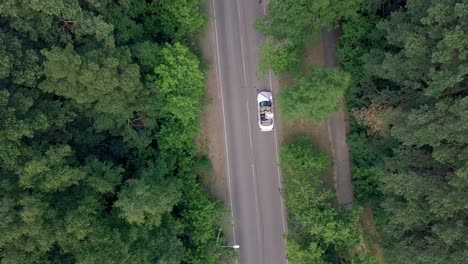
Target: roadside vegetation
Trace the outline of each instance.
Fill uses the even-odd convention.
[[[339,51],[344,69],[351,74],[351,84],[347,92],[347,104],[353,118],[348,142],[352,153],[354,182],[359,203],[372,205],[381,235],[387,263],[461,263],[467,260],[467,212],[466,202],[468,183],[468,97],[468,64],[467,60],[468,8],[466,1],[456,1],[409,0],[405,1],[365,1],[359,15],[344,20],[342,24],[342,34]]]
[[[339,0],[335,1],[297,0],[270,0],[268,7],[268,15],[257,21],[256,28],[267,37],[266,43],[260,49],[261,56],[260,61],[260,70],[272,70],[275,74],[292,73],[297,73],[299,70],[299,63],[302,59],[305,44],[319,38],[323,28],[329,28],[336,24],[339,19],[355,14],[359,7],[360,0]]]
[[[348,85],[350,77],[347,73],[337,69],[328,69],[311,66],[309,71],[306,76],[298,76],[291,86],[282,91],[279,97],[279,102],[281,114],[285,119],[290,120],[301,118],[307,118],[318,122],[326,119],[330,114],[338,111],[340,107],[340,100],[343,96]]]
[[[267,37],[266,43],[259,48],[260,57],[259,74],[264,74],[270,70],[278,75],[287,74],[294,76],[294,80],[290,86],[285,88],[280,95],[279,100],[280,110],[285,118],[309,118],[315,121],[323,121],[339,109],[340,101],[348,85],[349,75],[339,69],[309,67],[304,71],[299,68],[302,60],[305,45],[319,39],[323,28],[332,28],[340,18],[355,15],[359,5],[359,1],[349,1],[345,0],[335,1],[293,0],[280,1],[272,0],[269,3],[268,15],[257,21],[256,28]]]
[[[341,263],[345,262],[356,263],[374,263],[372,258],[364,254],[358,249],[359,243],[358,222],[360,209],[351,207],[336,208],[333,204],[334,196],[334,190],[329,190],[322,182],[322,174],[332,163],[327,155],[315,149],[307,137],[294,138],[288,143],[283,144],[281,148],[281,166],[283,170],[283,179],[284,183],[283,194],[287,208],[288,216],[287,253],[290,263]]]
[[[281,117],[285,120],[294,120],[303,119],[322,122],[340,109],[340,103],[351,80],[350,74],[342,70],[309,65],[304,68],[301,64],[305,45],[312,43],[319,39],[323,28],[332,28],[340,18],[355,15],[360,1],[339,1],[335,2],[303,0],[299,1],[288,1],[270,0],[269,12],[266,17],[257,21],[257,29],[268,37],[265,43],[260,49],[260,74],[270,70],[276,74],[292,76],[293,81],[279,93],[278,100]],[[324,175],[333,163],[327,155],[316,148],[307,137],[286,138],[281,148],[281,164],[284,184],[283,193],[287,209],[288,229],[286,248],[288,260],[295,264],[318,263],[376,263],[376,259],[368,254],[361,244],[363,238],[360,229],[359,217],[362,210],[361,206],[351,205],[345,206],[337,205],[335,191],[323,181]]]
[[[281,114],[288,118],[307,118],[318,121],[325,119],[335,108],[339,90],[345,94],[350,120],[351,133],[347,136],[353,163],[353,182],[356,188],[356,201],[354,207],[366,207],[366,212],[373,212],[378,232],[369,243],[381,243],[386,263],[463,263],[467,258],[467,209],[466,205],[468,160],[468,69],[467,56],[468,6],[465,0],[438,1],[430,0],[393,1],[389,0],[337,1],[332,7],[329,1],[271,1],[269,6],[269,15],[258,22],[257,28],[267,36],[266,44],[259,49],[262,56],[261,70],[271,70],[277,74],[288,74],[295,77],[291,87],[287,87],[278,95]],[[309,222],[317,226],[322,224],[315,215],[297,219],[297,210],[310,211],[319,200],[308,200],[305,195],[300,199],[293,198],[304,194],[302,186],[306,186],[310,196],[322,197],[316,187],[320,169],[307,166],[308,161],[299,162],[306,170],[291,170],[284,152],[292,151],[291,145],[285,145],[282,150],[286,203],[288,207],[289,230],[287,246],[288,256],[294,263],[320,263],[314,255],[325,251],[326,262],[361,263],[320,242],[321,235],[310,235],[311,227],[298,232],[298,226]],[[342,33],[338,51],[343,67],[341,72],[313,68],[307,73],[299,69],[304,45],[320,35],[321,29],[339,24]],[[347,87],[336,86],[329,76],[349,76]],[[303,160],[317,160],[318,154],[312,151],[310,153],[302,152]],[[311,208],[299,207],[294,201],[307,201]],[[348,250],[352,248],[353,236],[349,236]],[[291,181],[293,177],[304,180],[301,184]],[[334,215],[342,214],[339,207]],[[368,261],[376,261],[372,258],[363,257]]]
[[[198,118],[204,94],[205,78],[192,40],[205,24],[205,15],[199,9],[199,0],[128,1],[28,1],[7,0],[0,2],[0,112],[0,263],[16,263],[221,263],[219,249],[216,245],[217,232],[224,216],[222,202],[211,200],[203,190],[199,175],[205,169],[199,166],[195,138],[199,130]]]

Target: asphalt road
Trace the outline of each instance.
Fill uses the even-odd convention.
[[[226,169],[233,222],[233,233],[227,236],[231,238],[230,243],[239,245],[239,264],[281,264],[286,263],[284,234],[286,229],[284,207],[280,192],[281,185],[278,152],[277,132],[260,132],[258,125],[256,98],[258,91],[272,89],[272,81],[271,76],[261,80],[257,79],[258,59],[258,46],[264,39],[253,27],[254,22],[257,18],[265,15],[265,5],[257,0],[211,0],[210,9],[213,13],[215,28],[216,63],[223,115],[223,122],[225,135]]]

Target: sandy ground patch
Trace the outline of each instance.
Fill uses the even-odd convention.
[[[366,251],[370,252],[370,254],[376,257],[377,263],[381,264],[385,264],[385,260],[383,252],[381,246],[379,233],[376,227],[373,217],[373,211],[371,205],[366,205],[360,217],[360,222],[363,238],[363,246]]]
[[[217,60],[215,50],[216,50],[214,38],[214,26],[213,21],[210,17],[203,36],[199,39],[198,44],[199,48],[202,52],[204,61],[206,66],[204,71],[207,78],[206,83],[206,96],[204,109],[200,117],[200,121],[202,129],[197,141],[199,146],[200,154],[208,156],[213,166],[213,172],[206,176],[205,183],[208,190],[212,196],[224,200],[227,206],[229,201],[225,171],[224,138],[224,133],[222,115],[220,103],[220,97],[218,84],[219,82],[217,75],[215,64]],[[211,14],[209,5],[207,3],[206,8],[207,12]]]

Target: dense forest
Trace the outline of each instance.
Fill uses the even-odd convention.
[[[201,168],[194,139],[199,130],[198,118],[205,86],[200,60],[193,41],[195,34],[203,28],[207,16],[200,11],[198,0],[118,0],[52,0],[48,1],[2,0],[0,6],[0,263],[23,263],[221,263],[216,244],[216,233],[224,213],[221,203],[210,200],[197,176]]]
[[[372,202],[376,210],[385,253],[388,263],[464,263],[468,258],[467,209],[468,173],[468,40],[468,2],[461,0],[409,0],[405,1],[364,1],[363,7],[358,16],[349,17],[342,24],[343,33],[340,42],[340,53],[345,71],[351,72],[352,80],[347,93],[348,106],[353,117],[352,132],[348,137],[353,159],[353,175],[359,202]]]
[[[464,263],[468,258],[467,209],[468,185],[468,39],[468,3],[463,0],[383,0],[337,1],[289,0],[270,0],[268,16],[258,21],[257,29],[267,35],[267,41],[260,49],[262,71],[271,70],[278,74],[288,74],[294,77],[294,83],[280,94],[280,111],[290,118],[304,117],[320,122],[338,108],[330,106],[336,103],[340,91],[344,90],[350,121],[351,132],[348,138],[353,164],[353,181],[356,188],[356,204],[360,206],[372,206],[387,263],[441,263]],[[306,232],[299,232],[297,227],[320,226],[320,220],[315,214],[306,219],[296,215],[297,209],[306,204],[299,201],[309,201],[309,207],[302,207],[305,211],[317,212],[315,200],[307,200],[308,197],[321,197],[316,191],[302,192],[302,187],[307,185],[316,190],[318,173],[317,168],[311,168],[307,180],[300,169],[288,172],[289,165],[283,161],[285,195],[289,219],[288,256],[298,263],[317,263],[318,252],[333,253],[333,247],[321,240],[321,236],[310,232],[311,228]],[[299,68],[305,45],[310,44],[319,37],[323,27],[341,30],[338,52],[344,73],[333,70],[312,68],[307,73]],[[347,258],[332,259],[329,255],[325,262],[360,263],[373,260],[366,258],[359,260]],[[301,153],[301,147],[286,145],[285,150]],[[297,101],[299,92],[305,100]],[[348,87],[336,83],[341,79]],[[292,154],[281,153],[290,160]],[[291,185],[289,177],[296,178]],[[312,159],[318,155],[311,152]],[[308,161],[302,160],[305,167]]]

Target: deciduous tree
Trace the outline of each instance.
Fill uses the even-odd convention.
[[[340,106],[340,101],[348,85],[350,78],[348,74],[339,70],[331,69],[323,69],[311,67],[307,76],[299,77],[293,85],[285,89],[280,95],[279,102],[283,117],[290,119],[295,119],[301,117],[310,118],[316,121],[322,121],[338,110]]]

